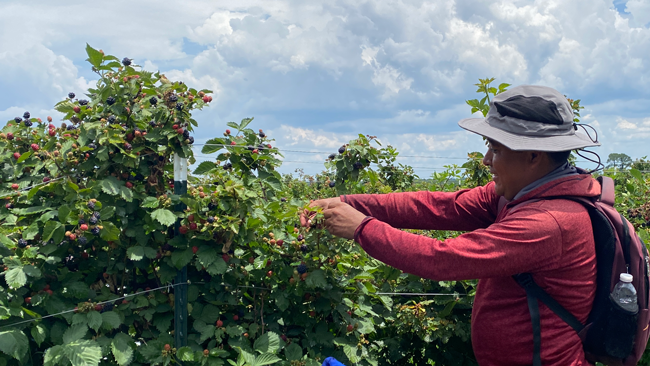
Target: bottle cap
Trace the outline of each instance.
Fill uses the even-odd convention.
[[[633,281],[633,275],[626,273],[621,273],[620,276],[620,281],[630,283]]]

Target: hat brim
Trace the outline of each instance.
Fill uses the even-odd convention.
[[[587,136],[581,133],[577,133],[570,135],[565,135],[542,137],[516,135],[512,133],[491,126],[487,123],[485,118],[469,118],[458,121],[460,127],[469,131],[497,141],[512,150],[523,151],[540,151],[555,152],[566,151],[602,145],[598,142],[594,142]]]

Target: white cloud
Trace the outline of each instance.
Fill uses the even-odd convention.
[[[650,23],[650,3],[646,0],[628,0],[626,4],[626,11],[632,14],[633,17],[637,24],[642,27]]]

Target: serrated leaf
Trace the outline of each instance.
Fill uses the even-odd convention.
[[[141,205],[141,207],[150,208],[157,208],[159,205],[159,200],[155,197],[146,197],[143,201]]]
[[[18,267],[9,270],[5,272],[5,279],[8,284],[13,288],[17,288],[21,287],[25,285],[27,280],[27,277],[22,267]]]
[[[72,365],[73,366],[98,366],[102,356],[101,348],[95,341],[85,340],[79,340],[69,344],[64,347],[64,352]]]
[[[298,360],[302,359],[302,348],[298,345],[295,343],[291,343],[284,349],[284,353],[287,360],[288,361]]]
[[[177,217],[174,214],[174,213],[169,210],[161,208],[156,210],[151,213],[151,217],[156,220],[160,223],[165,226],[169,226],[173,225],[176,221]]]
[[[22,360],[27,354],[29,350],[29,340],[22,331],[16,330],[10,330],[6,331],[0,332],[0,351],[18,360]]]
[[[167,332],[170,326],[174,316],[172,313],[167,313],[165,314],[158,314],[154,317],[153,322],[154,326],[162,333],[163,333]]]
[[[89,45],[87,43],[86,50],[88,57],[87,61],[91,63],[94,67],[98,67],[102,64],[103,57],[102,53],[96,50]]]
[[[63,225],[59,222],[57,221],[48,221],[45,225],[43,231],[43,241],[46,242],[50,240],[55,231]]]
[[[172,253],[171,260],[174,265],[177,269],[180,269],[190,263],[194,255],[192,248],[188,248],[188,249],[181,251],[175,251]]]
[[[29,276],[37,279],[41,277],[42,275],[41,270],[36,267],[33,265],[27,265],[23,267],[23,271]]]
[[[102,317],[100,313],[96,311],[91,311],[87,313],[87,321],[88,327],[92,328],[93,329],[97,332],[101,326],[103,321]]]
[[[71,208],[66,205],[63,205],[58,208],[58,216],[59,220],[61,223],[65,223],[67,220],[67,219],[71,212]]]
[[[225,273],[227,269],[227,265],[225,261],[221,258],[219,258],[214,262],[210,265],[210,266],[206,268],[206,270],[209,274],[213,276],[223,274]]]
[[[102,220],[106,220],[114,216],[115,210],[116,210],[114,206],[106,206],[101,209],[100,213]]]
[[[144,247],[140,246],[136,246],[132,247],[127,248],[127,255],[130,260],[135,261],[139,261],[143,259],[145,254],[144,249]]]
[[[100,233],[100,237],[105,240],[108,241],[115,241],[119,239],[120,233],[120,229],[115,226],[112,222],[108,221],[104,221],[103,223],[102,221],[103,228]]]
[[[22,235],[23,239],[28,240],[32,240],[39,232],[38,222],[33,222],[28,228],[23,231]]]
[[[120,194],[123,199],[127,202],[132,202],[133,200],[133,191],[125,186],[121,186],[123,187],[120,187]]]
[[[198,167],[194,170],[193,174],[198,175],[202,175],[207,173],[214,169],[216,169],[216,164],[210,161],[205,161],[201,163],[200,163]]]
[[[361,352],[356,345],[343,344],[343,350],[346,356],[347,356],[351,363],[355,363],[360,362],[361,358]]]
[[[35,324],[31,329],[31,334],[38,346],[40,346],[47,336],[47,328],[42,324]]]
[[[58,364],[63,360],[64,356],[63,347],[59,345],[55,346],[47,349],[44,356],[44,366],[53,366]]]
[[[319,270],[315,270],[308,275],[305,281],[305,284],[310,288],[324,288],[328,285],[326,280],[324,271],[317,269]]]
[[[17,159],[16,163],[19,164],[23,162],[31,156],[33,152],[31,151],[29,151],[24,153],[18,158],[20,159]]]
[[[179,360],[184,361],[194,361],[194,353],[190,347],[186,346],[178,349],[176,355]]]
[[[119,315],[114,311],[108,311],[101,313],[102,321],[102,327],[106,329],[116,329],[121,325],[121,321]]]
[[[102,191],[110,195],[115,195],[113,196],[120,194],[120,187],[122,186],[121,182],[117,180],[117,178],[112,176],[108,176],[108,177],[104,179],[99,182],[100,186],[102,189]]]
[[[133,357],[135,344],[131,337],[123,333],[119,333],[115,335],[111,344],[111,350],[116,361],[120,366],[123,366],[128,364],[132,361]]]
[[[270,365],[275,363],[281,361],[281,359],[275,355],[271,353],[266,353],[261,355],[260,355],[256,358],[255,359],[252,365],[253,366],[259,366]]]
[[[280,348],[280,338],[278,334],[273,332],[267,332],[260,336],[255,342],[253,346],[256,352],[263,353],[276,353]]]
[[[85,336],[89,328],[84,324],[78,324],[72,326],[67,329],[63,335],[63,343],[70,343],[79,340]]]

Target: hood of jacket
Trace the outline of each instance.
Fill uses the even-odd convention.
[[[533,190],[518,198],[507,203],[507,206],[517,205],[522,202],[533,199],[543,199],[556,198],[566,196],[590,198],[596,198],[600,197],[601,191],[601,184],[589,174],[579,174],[562,177],[551,181]]]

